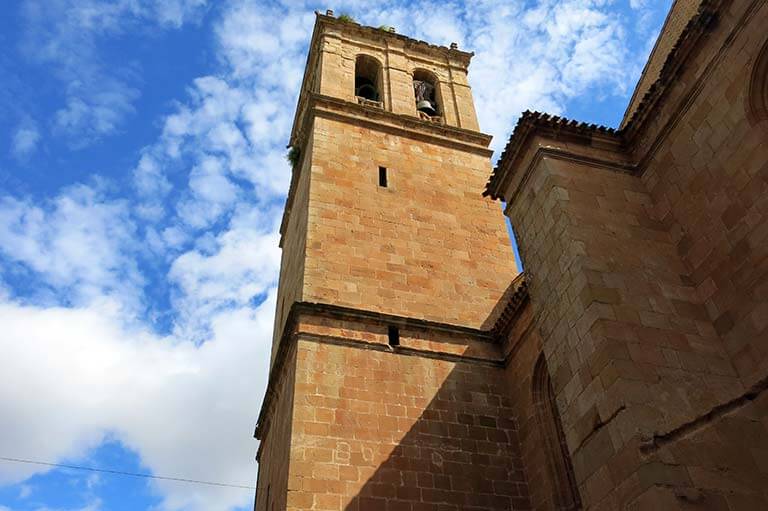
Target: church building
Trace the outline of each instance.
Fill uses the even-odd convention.
[[[291,137],[292,178],[281,228],[282,258],[269,383],[256,430],[259,467],[255,511],[292,510],[365,511],[637,510],[768,510],[768,111],[768,0],[676,0],[620,125],[616,130],[530,111],[521,116],[494,170],[489,136],[480,131],[467,75],[472,53],[408,38],[389,29],[362,26],[330,11],[317,15]],[[513,225],[524,267],[516,267],[503,213]]]

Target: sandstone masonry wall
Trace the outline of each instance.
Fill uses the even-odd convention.
[[[655,153],[642,178],[654,200],[654,213],[669,228],[676,251],[682,257],[690,285],[696,288],[697,294],[745,385],[750,386],[768,374],[768,223],[768,134],[764,122],[760,125],[748,119],[747,110],[750,78],[757,56],[768,40],[764,28],[768,20],[768,6],[765,2],[726,50],[705,81],[702,89]],[[720,23],[736,24],[742,11],[734,9]],[[703,57],[693,65],[703,66],[707,60]]]
[[[310,336],[298,342],[298,365],[289,482],[289,509],[365,510],[502,510],[527,508],[527,491],[522,471],[515,419],[502,379],[502,369],[476,363],[455,362],[396,351],[365,349],[361,346],[320,341],[317,334],[304,334]],[[405,332],[402,340],[404,346],[424,346],[424,333]],[[364,335],[374,344],[382,345],[386,337],[373,325]],[[327,324],[320,330],[310,327],[315,332],[349,331],[358,326],[346,324],[335,327]]]
[[[636,455],[640,439],[661,428],[671,427],[742,390],[739,381],[713,330],[697,323],[704,310],[695,304],[695,290],[680,283],[679,275],[683,268],[665,231],[656,222],[647,218],[646,207],[651,201],[637,177],[545,158],[519,199],[512,206],[511,215],[521,241],[524,263],[533,275],[531,288],[532,304],[541,313],[539,323],[578,483],[587,505],[602,503],[605,509],[616,509],[653,483],[655,478],[671,477],[676,468],[654,465],[652,476],[641,478],[638,471],[647,464]]]
[[[287,316],[291,306],[296,301],[301,301],[303,292],[308,212],[311,157],[303,157],[302,167],[293,170],[297,173],[297,182],[291,210],[287,215],[287,224],[285,230],[282,234],[282,250],[281,263],[273,337],[271,358],[273,364],[277,352]],[[305,149],[305,154],[311,154],[312,148],[312,140],[310,138]]]
[[[258,455],[259,470],[254,511],[261,511],[284,510],[289,505],[288,498],[289,469],[291,438],[293,433],[296,366],[296,351],[294,346],[287,355],[285,368],[275,386],[274,408],[270,416],[270,422],[268,426],[268,442],[261,442]]]
[[[629,132],[632,155],[621,152],[627,147],[602,137],[552,132],[532,136],[505,195],[529,279],[532,306],[549,365],[583,502],[588,509],[759,509],[768,506],[768,473],[764,462],[768,440],[766,303],[768,235],[765,225],[765,162],[768,158],[765,125],[747,117],[747,96],[754,62],[764,46],[768,7],[763,1],[736,0],[706,15],[705,34],[650,114],[640,133]]]
[[[517,320],[514,329],[507,338],[502,348],[510,361],[505,370],[506,383],[514,412],[518,421],[522,460],[530,501],[530,509],[543,511],[556,510],[556,504],[553,497],[557,493],[556,483],[548,466],[544,447],[546,442],[541,426],[536,419],[533,398],[534,385],[532,379],[534,367],[542,351],[541,339],[536,328],[533,328],[533,309],[528,305]]]
[[[516,273],[508,236],[495,203],[479,194],[489,169],[487,156],[331,119],[316,118],[314,128],[307,240],[307,260],[304,279],[304,300],[327,303],[480,328]],[[379,166],[387,167],[388,187],[379,186]]]

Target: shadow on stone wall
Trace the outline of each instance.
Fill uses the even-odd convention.
[[[495,510],[530,509],[520,454],[517,426],[510,398],[504,385],[504,369],[485,365],[461,363],[456,365],[427,406],[385,460],[376,467],[358,494],[345,506],[346,511],[439,510]]]

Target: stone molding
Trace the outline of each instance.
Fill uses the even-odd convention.
[[[516,126],[492,173],[483,195],[496,199],[502,198],[502,193],[514,173],[511,168],[522,159],[533,138],[537,136],[543,139],[553,139],[566,145],[575,153],[581,147],[596,147],[606,149],[613,152],[622,152],[624,147],[624,141],[617,130],[600,125],[583,123],[566,118],[533,111],[525,111],[518,121]],[[567,152],[550,147],[541,146],[540,151],[548,151],[557,154]],[[605,160],[605,165],[610,165],[609,160]]]
[[[625,110],[620,126],[624,127],[649,88],[659,78],[659,74],[670,51],[679,38],[686,25],[697,11],[701,0],[674,0],[647,61]]]
[[[363,35],[369,38],[381,39],[385,41],[396,41],[404,45],[404,48],[413,52],[419,52],[440,60],[447,58],[459,62],[466,69],[475,52],[467,52],[453,48],[432,44],[425,41],[416,39],[394,32],[386,31],[373,27],[361,25],[355,22],[343,21],[335,17],[316,12],[316,27],[327,26]]]
[[[301,143],[308,132],[314,116],[318,116],[346,121],[357,125],[361,124],[368,128],[388,132],[403,137],[416,139],[439,145],[460,149],[488,157],[492,157],[492,151],[487,148],[493,138],[489,135],[458,127],[423,119],[419,117],[396,113],[376,107],[357,103],[317,93],[310,93],[308,97],[307,114],[299,131],[300,137],[297,141]]]
[[[519,315],[529,298],[528,291],[528,285],[525,274],[521,272],[513,281],[510,286],[510,290],[504,307],[496,320],[490,330],[494,338],[498,340],[505,338],[509,335]]]
[[[271,413],[279,378],[285,369],[285,361],[298,340],[306,338],[314,341],[342,343],[350,347],[365,349],[372,349],[372,343],[335,336],[309,334],[298,332],[302,319],[308,316],[326,318],[341,321],[353,321],[371,325],[387,324],[410,329],[462,335],[476,342],[493,344],[493,336],[488,332],[471,328],[388,314],[327,304],[304,302],[294,302],[288,315],[275,359],[271,369],[267,388],[254,435],[258,439],[263,439],[268,432]],[[394,347],[378,344],[376,349],[419,356],[426,356],[442,358],[440,352],[427,353],[423,350],[405,350],[401,347]],[[452,355],[446,358],[454,362],[458,360],[471,363],[480,361],[475,357],[465,357]],[[482,362],[495,362],[486,360]]]
[[[391,352],[400,355],[440,359],[456,363],[469,363],[504,368],[510,361],[510,357],[499,356],[495,358],[462,354],[400,346],[391,347],[385,344],[371,342],[334,335],[300,332],[298,329],[303,319],[310,317],[330,319],[342,322],[352,321],[373,326],[392,325],[400,328],[424,332],[461,336],[469,342],[481,343],[489,346],[498,346],[504,335],[508,335],[522,308],[528,301],[528,288],[523,273],[513,281],[514,291],[506,297],[507,302],[501,314],[491,329],[484,330],[410,317],[401,316],[328,304],[307,302],[294,302],[288,314],[276,357],[271,369],[266,392],[254,433],[255,438],[263,440],[267,435],[280,378],[285,369],[286,358],[299,340],[343,345],[352,348]]]
[[[748,94],[747,117],[754,124],[763,123],[768,120],[768,41],[767,39],[754,63],[749,85]]]

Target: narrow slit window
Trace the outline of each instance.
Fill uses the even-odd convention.
[[[388,326],[388,338],[390,346],[400,346],[400,338],[399,331],[398,327],[394,326]]]
[[[379,186],[382,187],[386,187],[388,186],[387,173],[387,168],[385,167],[380,166],[379,169]]]

